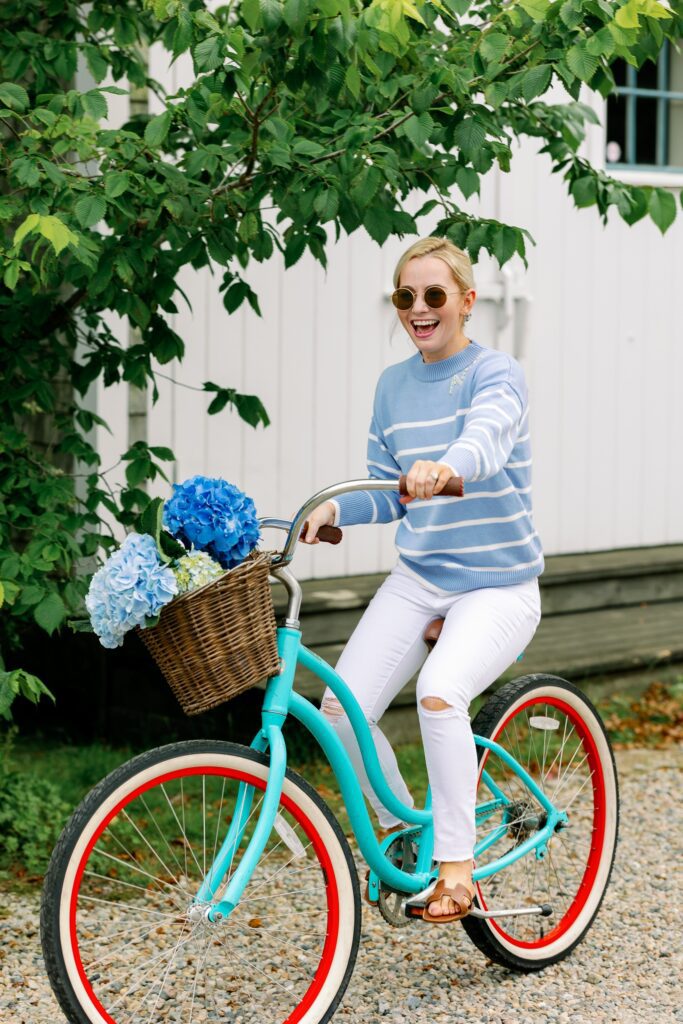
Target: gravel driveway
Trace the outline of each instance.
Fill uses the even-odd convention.
[[[587,937],[568,959],[535,975],[517,975],[487,962],[458,926],[440,929],[418,925],[402,929],[390,929],[376,912],[364,906],[363,938],[353,978],[334,1020],[346,1024],[444,1024],[460,1020],[478,1024],[590,1024],[666,1024],[683,1021],[680,905],[683,901],[683,810],[679,797],[683,750],[619,751],[617,755],[622,795],[621,836],[612,882],[597,919]],[[64,1019],[52,997],[40,957],[37,897],[2,896],[0,912],[0,1021],[7,1024],[62,1024]]]

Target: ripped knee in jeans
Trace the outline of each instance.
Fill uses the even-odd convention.
[[[421,698],[420,703],[423,708],[428,711],[436,712],[452,710],[452,706],[439,697],[429,696]]]
[[[325,696],[322,701],[320,709],[324,716],[332,723],[338,722],[345,714],[343,707],[337,698],[333,696]]]

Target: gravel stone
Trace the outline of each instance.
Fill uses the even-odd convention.
[[[415,925],[393,930],[376,911],[363,903],[363,937],[352,979],[334,1019],[343,1024],[625,1024],[666,1024],[683,1020],[680,1004],[680,980],[683,970],[680,942],[680,907],[683,902],[683,809],[679,795],[683,761],[680,751],[617,751],[621,791],[621,832],[612,880],[599,914],[584,941],[565,960],[536,974],[517,974],[485,960],[460,927]],[[65,1020],[53,998],[45,972],[38,935],[39,894],[27,896],[4,892],[0,906],[0,1020],[9,1024],[64,1024]],[[205,1013],[194,1020],[214,1020]]]

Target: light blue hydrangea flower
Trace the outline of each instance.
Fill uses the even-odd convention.
[[[179,484],[173,484],[173,496],[165,503],[163,518],[164,526],[187,547],[193,547],[207,552],[227,570],[241,563],[256,545],[261,536],[253,500],[235,486],[220,478],[209,478],[197,475]]]
[[[173,571],[161,562],[155,541],[149,534],[129,533],[121,546],[93,576],[85,602],[93,628],[103,647],[111,649],[121,646],[125,633],[136,626],[144,626],[147,618],[155,616],[178,592],[178,585]]]
[[[175,565],[173,570],[177,581],[180,594],[191,591],[208,583],[222,575],[224,571],[220,564],[213,559],[206,552],[194,550],[187,555],[181,557]]]

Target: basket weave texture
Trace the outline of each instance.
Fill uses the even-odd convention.
[[[162,610],[158,625],[136,631],[154,658],[186,714],[194,715],[215,707],[254,686],[267,677],[279,673],[275,617],[268,577],[272,552],[252,551],[243,562],[229,570],[216,580],[175,599]]]

